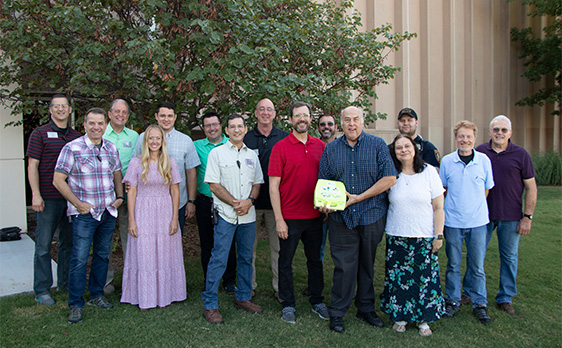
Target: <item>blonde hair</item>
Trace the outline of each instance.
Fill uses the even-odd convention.
[[[475,138],[477,134],[477,128],[476,124],[472,122],[467,120],[463,120],[455,124],[454,129],[453,128],[455,137],[456,137],[459,129],[461,128],[465,128],[472,129],[474,132]]]
[[[143,140],[141,158],[141,162],[143,170],[141,175],[141,179],[145,185],[147,182],[147,174],[149,169],[150,153],[148,146],[148,137],[151,130],[155,129],[159,130],[162,137],[161,146],[159,151],[158,162],[158,170],[163,178],[166,184],[170,184],[172,180],[172,172],[170,159],[167,152],[166,140],[165,133],[162,127],[158,125],[149,125],[145,131]]]

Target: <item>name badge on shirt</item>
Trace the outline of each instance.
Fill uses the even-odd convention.
[[[130,148],[132,147],[132,143],[129,141],[125,141],[122,143],[124,148]]]
[[[58,138],[58,133],[56,132],[47,132],[48,139],[49,138]]]
[[[255,165],[254,160],[252,159],[246,159],[245,161],[247,166],[252,167],[256,166]]]

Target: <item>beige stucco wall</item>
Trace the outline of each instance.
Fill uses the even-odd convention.
[[[530,83],[520,76],[524,70],[523,62],[518,57],[518,44],[511,42],[510,27],[541,26],[540,20],[530,19],[520,1],[490,0],[355,0],[356,8],[363,16],[364,29],[368,30],[390,22],[395,31],[408,31],[417,33],[418,37],[404,44],[398,52],[390,54],[388,62],[403,69],[390,84],[377,88],[378,99],[374,105],[375,110],[389,115],[388,120],[379,120],[368,127],[389,142],[397,132],[396,125],[396,115],[401,108],[408,106],[416,110],[420,118],[419,134],[432,141],[444,155],[456,149],[451,129],[456,122],[465,119],[475,122],[479,127],[478,144],[488,140],[487,132],[489,121],[498,114],[504,114],[511,118],[513,123],[513,141],[523,146],[530,152],[560,150],[560,140],[561,128],[559,118],[550,115],[553,106],[537,107],[515,107],[515,102],[541,87],[544,83]]]
[[[23,141],[23,129],[21,126],[15,127],[4,127],[5,124],[11,121],[16,121],[22,117],[10,116],[10,111],[0,105],[0,227],[16,226],[20,227],[23,231],[27,231],[25,192],[25,171]]]

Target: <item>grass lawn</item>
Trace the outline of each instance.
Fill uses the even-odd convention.
[[[199,291],[203,279],[199,258],[187,259],[189,300],[166,307],[142,311],[135,306],[119,303],[118,295],[112,294],[108,298],[116,307],[107,311],[86,306],[82,324],[68,324],[67,292],[52,293],[57,302],[52,308],[36,305],[32,295],[21,295],[0,299],[0,347],[399,347],[431,346],[436,347],[560,347],[562,343],[562,257],[561,229],[562,225],[562,187],[539,187],[539,198],[531,234],[522,238],[520,244],[518,285],[519,293],[513,303],[517,313],[514,318],[496,309],[494,298],[498,288],[499,272],[499,257],[496,237],[492,241],[487,254],[486,263],[489,309],[493,322],[489,325],[480,324],[471,313],[471,309],[464,305],[454,318],[441,320],[432,324],[433,336],[421,338],[412,325],[405,334],[394,333],[387,315],[381,315],[387,326],[381,329],[372,327],[355,318],[356,309],[352,306],[345,318],[346,330],[344,334],[332,333],[327,323],[313,314],[307,300],[301,293],[306,286],[306,268],[302,247],[294,263],[297,304],[297,323],[293,325],[280,321],[281,307],[273,298],[269,268],[269,248],[266,241],[260,242],[258,253],[258,292],[254,301],[265,308],[264,314],[252,315],[233,307],[233,298],[220,291],[220,308],[226,325],[210,325],[202,317],[203,306]],[[382,291],[384,272],[384,243],[380,245],[375,266],[375,288],[377,297]],[[328,305],[333,263],[327,254],[324,267],[326,287],[324,291]],[[444,249],[440,252],[441,278],[444,283],[444,272],[447,260]]]

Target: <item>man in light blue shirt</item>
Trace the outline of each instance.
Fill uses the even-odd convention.
[[[155,114],[155,118],[158,124],[164,129],[166,136],[166,143],[169,156],[175,160],[181,176],[182,180],[179,184],[180,191],[179,218],[180,230],[182,233],[185,222],[185,217],[189,219],[195,216],[195,201],[197,193],[197,178],[196,167],[201,164],[192,139],[187,135],[176,130],[174,126],[177,116],[174,105],[168,102],[164,102],[159,105]],[[133,156],[137,156],[141,154],[142,146],[142,140],[137,142]],[[144,132],[140,136],[141,140],[144,136]]]
[[[486,251],[487,225],[489,221],[486,197],[489,191],[494,185],[491,162],[487,156],[473,149],[477,130],[476,125],[469,121],[461,121],[455,125],[454,132],[458,150],[444,157],[441,162],[440,177],[444,186],[447,190],[444,209],[445,213],[445,226],[446,252],[448,259],[446,274],[446,308],[445,317],[452,317],[459,311],[461,295],[461,273],[460,268],[462,256],[463,238],[466,242],[467,254],[467,267],[465,279],[470,285],[465,290],[473,301],[473,313],[481,323],[490,323],[491,319],[487,312],[486,276],[484,270],[484,262]]]
[[[103,139],[110,141],[117,147],[122,168],[122,174],[125,175],[127,169],[139,136],[137,132],[125,126],[128,120],[130,113],[130,109],[128,103],[122,99],[116,99],[111,104],[108,113],[109,123],[103,136]],[[128,210],[126,201],[118,208],[117,227],[120,236],[123,255],[123,261],[125,258],[128,234]],[[114,275],[114,269],[112,265],[112,251],[110,251],[109,258],[109,262],[106,283],[104,290],[105,295],[114,292],[115,288],[113,283]]]

